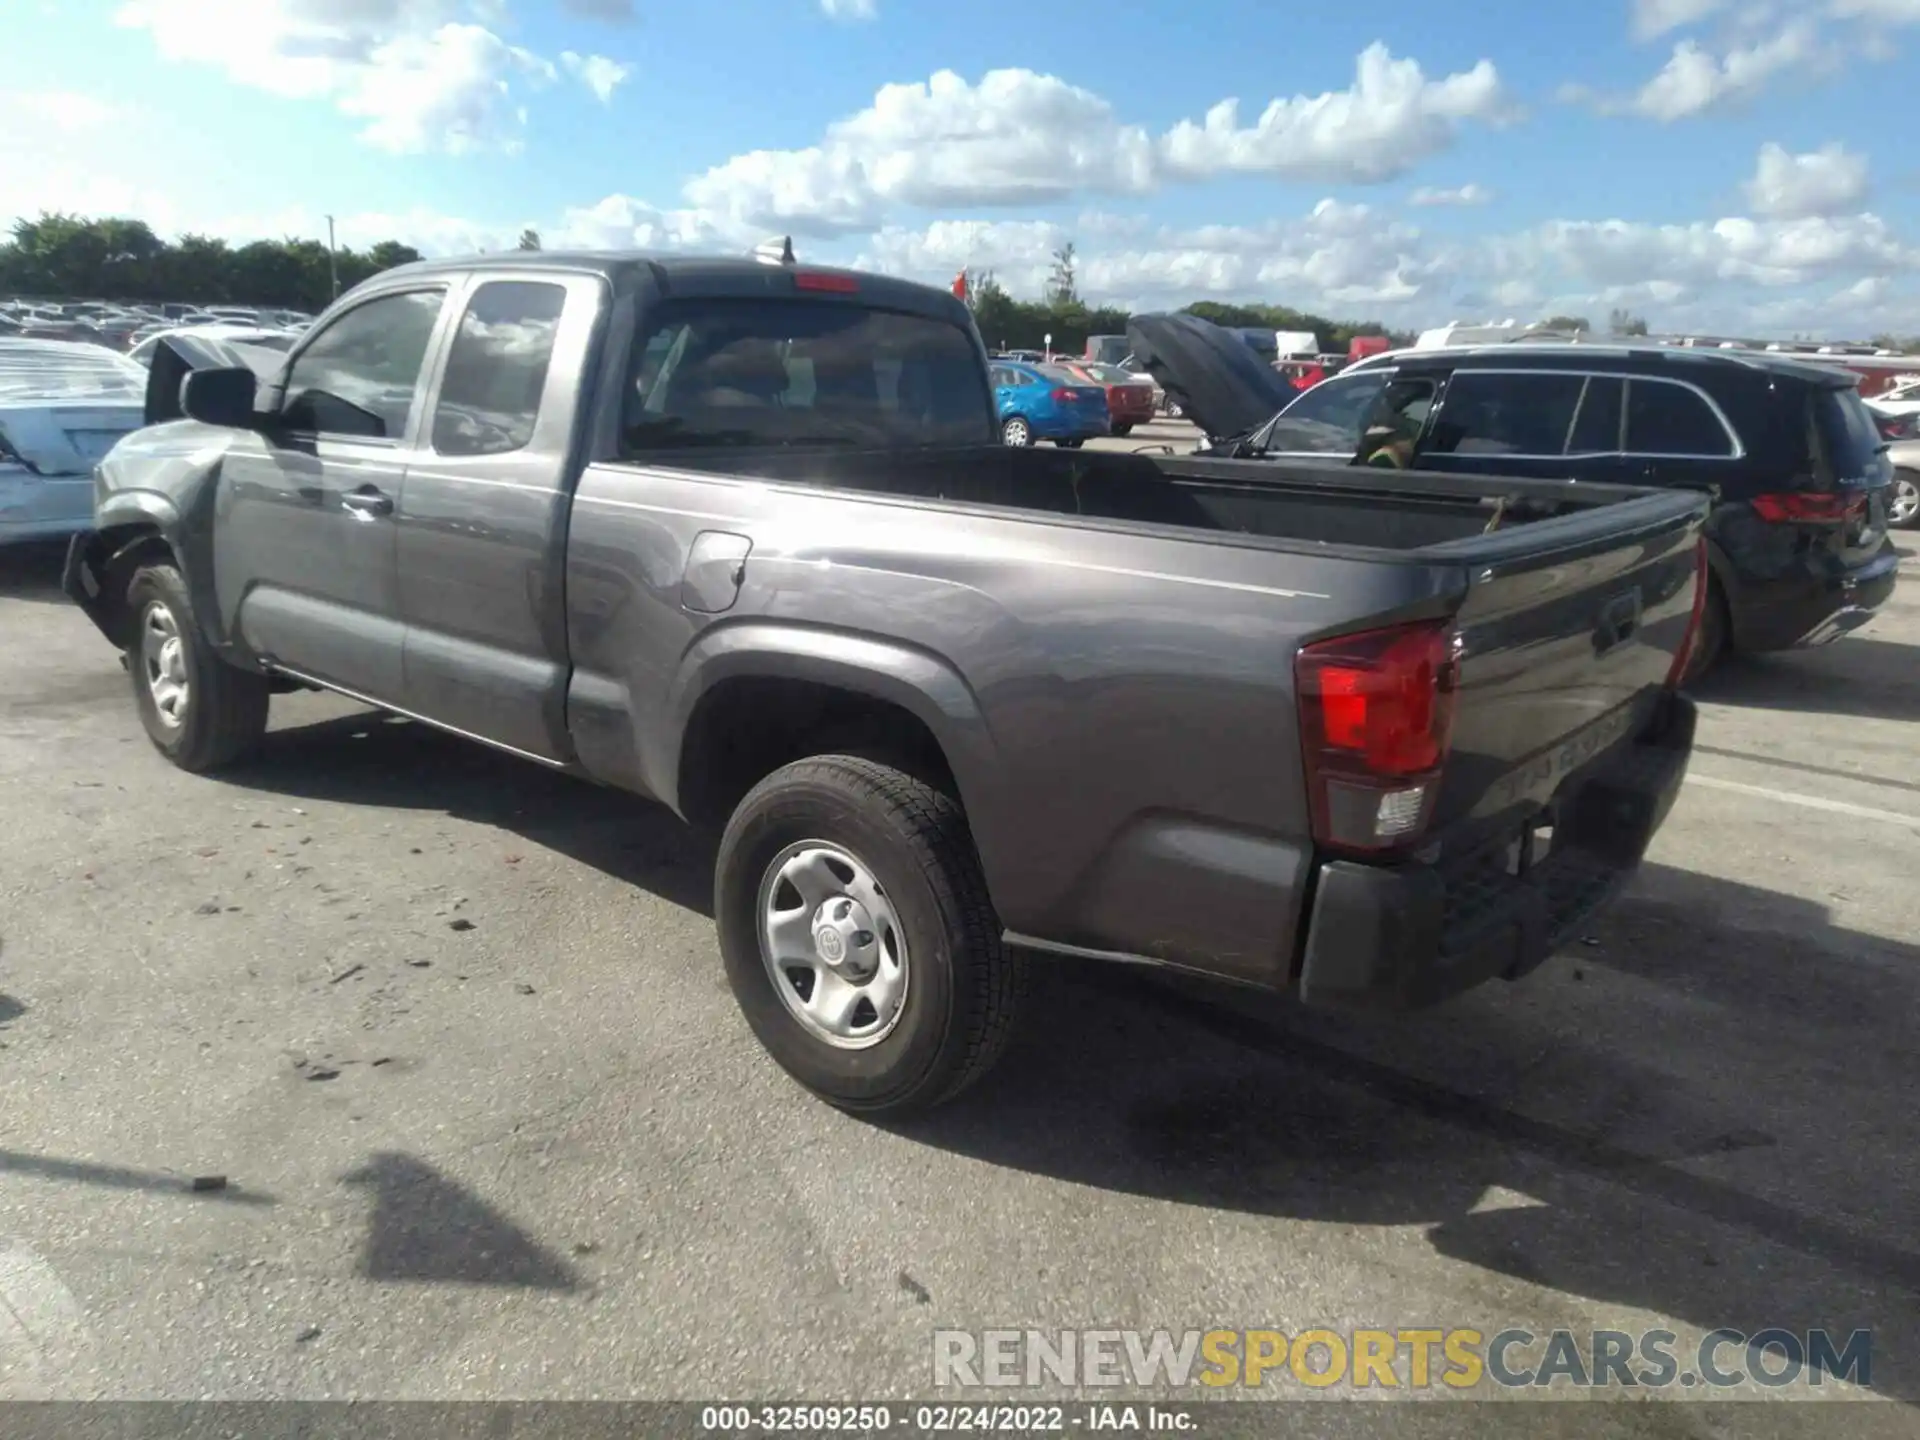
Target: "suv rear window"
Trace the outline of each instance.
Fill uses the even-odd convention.
[[[1879,483],[1888,464],[1885,446],[1867,408],[1855,389],[1828,388],[1814,391],[1810,399],[1813,447],[1819,475],[1829,483],[1844,485],[1865,485]]]
[[[952,446],[999,443],[995,410],[971,333],[948,322],[825,299],[755,298],[669,302],[654,313],[651,327],[633,348],[621,427],[622,456],[696,445]]]

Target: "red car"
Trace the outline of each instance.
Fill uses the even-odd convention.
[[[1109,412],[1111,433],[1116,436],[1127,436],[1135,425],[1150,422],[1154,416],[1154,387],[1149,379],[1117,365],[1083,360],[1065,361],[1055,360],[1056,366],[1066,369],[1082,380],[1105,388]]]

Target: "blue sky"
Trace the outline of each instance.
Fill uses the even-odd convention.
[[[1920,332],[1920,157],[1895,97],[1920,74],[1920,0],[1621,0],[1290,6],[1244,0],[968,8],[908,0],[282,0],[0,0],[0,44],[12,79],[0,102],[0,218],[51,209],[141,215],[165,233],[320,234],[331,212],[345,244],[399,237],[437,253],[507,245],[527,225],[554,243],[732,249],[790,230],[805,253],[944,280],[962,265],[993,269],[1015,292],[1037,289],[1054,246],[1073,240],[1088,297],[1141,305],[1254,298],[1405,323],[1629,307],[1661,326],[1817,334]]]

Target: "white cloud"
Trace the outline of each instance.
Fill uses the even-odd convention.
[[[1857,208],[1868,192],[1868,162],[1865,156],[1849,152],[1836,142],[1817,151],[1797,155],[1770,141],[1759,152],[1755,175],[1744,187],[1755,214],[1772,219],[1796,219],[1837,215]]]
[[[551,81],[557,73],[552,62],[506,41],[485,26],[456,18],[466,12],[452,0],[126,0],[115,18],[124,27],[145,31],[164,60],[215,66],[237,84],[292,98],[330,100],[341,112],[365,122],[361,139],[396,154],[439,149],[455,154],[496,147],[513,148],[526,118],[518,87]],[[499,8],[474,2],[468,9],[490,18]]]
[[[1658,121],[1669,122],[1752,101],[1776,75],[1817,63],[1826,52],[1815,26],[1805,20],[1794,22],[1769,37],[1752,44],[1732,46],[1719,55],[1691,39],[1677,43],[1667,64],[1633,96],[1625,108]]]
[[[1646,40],[1656,38],[1673,30],[1693,25],[1725,8],[1728,0],[1633,0],[1631,29],[1635,39]]]
[[[825,15],[835,20],[873,20],[877,14],[875,0],[820,0],[820,8]]]
[[[1470,183],[1454,188],[1419,187],[1409,196],[1408,203],[1416,207],[1473,207],[1489,203],[1495,197],[1491,190],[1477,183]]]
[[[0,130],[22,133],[46,126],[65,135],[98,131],[120,117],[118,107],[99,97],[80,92],[61,90],[0,89]]]
[[[689,210],[662,210],[629,196],[615,194],[593,205],[567,208],[557,226],[541,229],[547,248],[632,249],[651,251],[744,251],[750,244],[744,234],[726,229],[704,214]]]
[[[585,17],[619,23],[633,22],[637,17],[634,0],[561,0],[562,8]]]
[[[631,75],[631,67],[598,54],[583,56],[571,50],[562,52],[560,59],[564,69],[580,81],[603,103],[608,102],[616,88]]]
[[[1271,101],[1252,127],[1239,126],[1237,100],[1222,100],[1200,122],[1182,121],[1160,143],[1166,169],[1175,175],[1194,178],[1234,172],[1333,182],[1376,182],[1394,178],[1453,145],[1462,121],[1499,122],[1513,112],[1493,63],[1483,60],[1468,71],[1429,81],[1415,59],[1397,59],[1378,41],[1358,56],[1354,84],[1345,90]]]
[[[1107,99],[1060,78],[1023,69],[991,70],[976,84],[949,70],[924,82],[885,85],[867,108],[830,126],[820,143],[801,149],[755,151],[735,157],[688,182],[688,204],[761,229],[788,226],[804,233],[831,234],[871,229],[899,206],[952,209],[1054,203],[1085,193],[1141,194],[1167,183],[1234,173],[1354,183],[1389,180],[1451,145],[1464,121],[1501,121],[1510,109],[1492,64],[1430,81],[1415,61],[1398,59],[1374,44],[1357,61],[1355,83],[1348,90],[1274,100],[1251,126],[1241,126],[1236,100],[1218,103],[1200,122],[1184,121],[1157,139],[1142,126],[1122,122]]]
[[[1920,25],[1920,0],[1830,0],[1831,12],[1838,17],[1889,26]]]

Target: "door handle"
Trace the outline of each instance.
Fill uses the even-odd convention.
[[[391,515],[394,507],[392,499],[369,484],[347,493],[342,498],[342,506],[354,519],[368,521]]]

